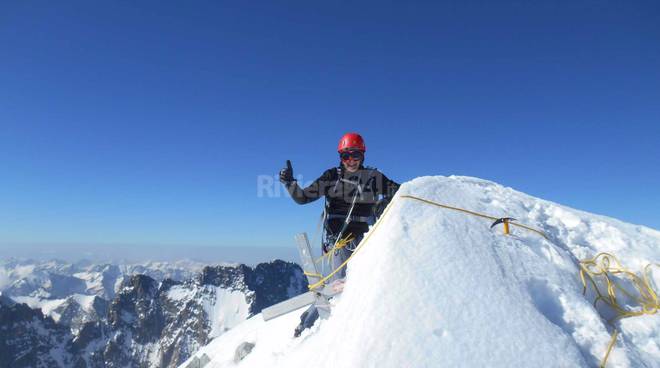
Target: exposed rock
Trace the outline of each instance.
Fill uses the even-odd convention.
[[[252,268],[244,265],[207,267],[196,277],[183,282],[167,279],[160,282],[147,275],[133,275],[124,279],[110,303],[99,297],[79,295],[70,296],[53,311],[59,316],[58,323],[23,304],[16,304],[0,293],[0,367],[65,367],[88,368],[135,367],[177,367],[213,338],[240,321],[258,313],[264,308],[306,291],[307,283],[300,267],[295,264],[281,261],[275,261]],[[114,268],[105,267],[100,271],[114,274]],[[240,303],[229,308],[216,303]],[[242,354],[248,354],[251,348],[245,345]],[[217,313],[235,313],[229,315]]]

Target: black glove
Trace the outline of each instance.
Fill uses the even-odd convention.
[[[293,172],[292,166],[290,160],[287,160],[286,165],[287,163],[287,166],[281,170],[279,175],[280,181],[281,182],[286,185],[290,184],[294,181]]]

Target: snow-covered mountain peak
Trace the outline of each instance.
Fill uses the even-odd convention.
[[[421,367],[485,366],[498,367],[550,365],[560,367],[597,366],[604,356],[612,332],[591,298],[582,295],[578,261],[603,252],[612,252],[631,270],[641,270],[642,266],[660,260],[660,234],[654,230],[577,210],[536,198],[485,180],[460,176],[443,177],[420,177],[403,185],[386,213],[366,237],[349,263],[344,292],[333,300],[332,315],[295,340],[292,335],[302,309],[267,322],[257,315],[217,338],[196,354],[197,360],[211,358],[207,367]],[[608,367],[660,367],[660,315],[624,319],[619,325],[621,335],[608,359]],[[545,234],[547,238],[533,231],[512,225],[511,235],[503,235],[502,225],[491,228],[492,220],[463,211],[434,205],[406,196],[410,196],[498,218],[510,217]],[[235,359],[236,349],[245,342],[256,345],[238,365]],[[651,274],[653,285],[660,285],[660,271]]]

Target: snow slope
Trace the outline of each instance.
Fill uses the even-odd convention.
[[[612,332],[601,315],[603,311],[592,306],[593,298],[583,296],[577,262],[603,251],[614,253],[628,269],[639,272],[645,264],[660,261],[660,232],[541,200],[485,180],[467,177],[421,177],[403,185],[383,217],[348,265],[346,285],[343,294],[335,299],[331,318],[319,322],[296,340],[291,337],[302,309],[267,322],[257,315],[215,339],[195,355],[210,357],[209,367],[467,367],[477,366],[502,367],[522,366],[583,367],[598,366],[605,353]],[[619,325],[622,333],[608,360],[607,367],[660,367],[660,315],[624,319]],[[400,197],[406,194],[499,217],[509,216],[545,232],[550,240],[530,231],[513,227],[511,236],[502,235],[501,227],[490,229],[491,221],[457,211],[437,207]],[[255,343],[254,350],[237,365],[234,361],[235,349],[243,342]],[[651,275],[656,290],[660,282],[660,269],[656,268]]]
[[[237,290],[226,289],[221,287],[206,285],[192,287],[189,285],[177,285],[168,290],[166,294],[168,299],[172,302],[180,305],[182,309],[194,302],[200,303],[208,321],[210,328],[209,337],[215,337],[234,327],[248,318],[250,305],[246,299],[246,292]]]

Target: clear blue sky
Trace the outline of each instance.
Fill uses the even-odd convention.
[[[0,7],[0,245],[49,244],[55,249],[64,244],[129,244],[149,250],[165,246],[289,246],[296,231],[313,231],[322,203],[298,207],[288,197],[258,198],[257,176],[276,174],[287,158],[292,160],[295,172],[311,180],[336,163],[336,142],[345,131],[359,131],[368,141],[367,161],[400,183],[422,175],[468,175],[489,179],[545,199],[660,229],[660,4],[656,1],[367,2],[329,1],[4,1]]]

